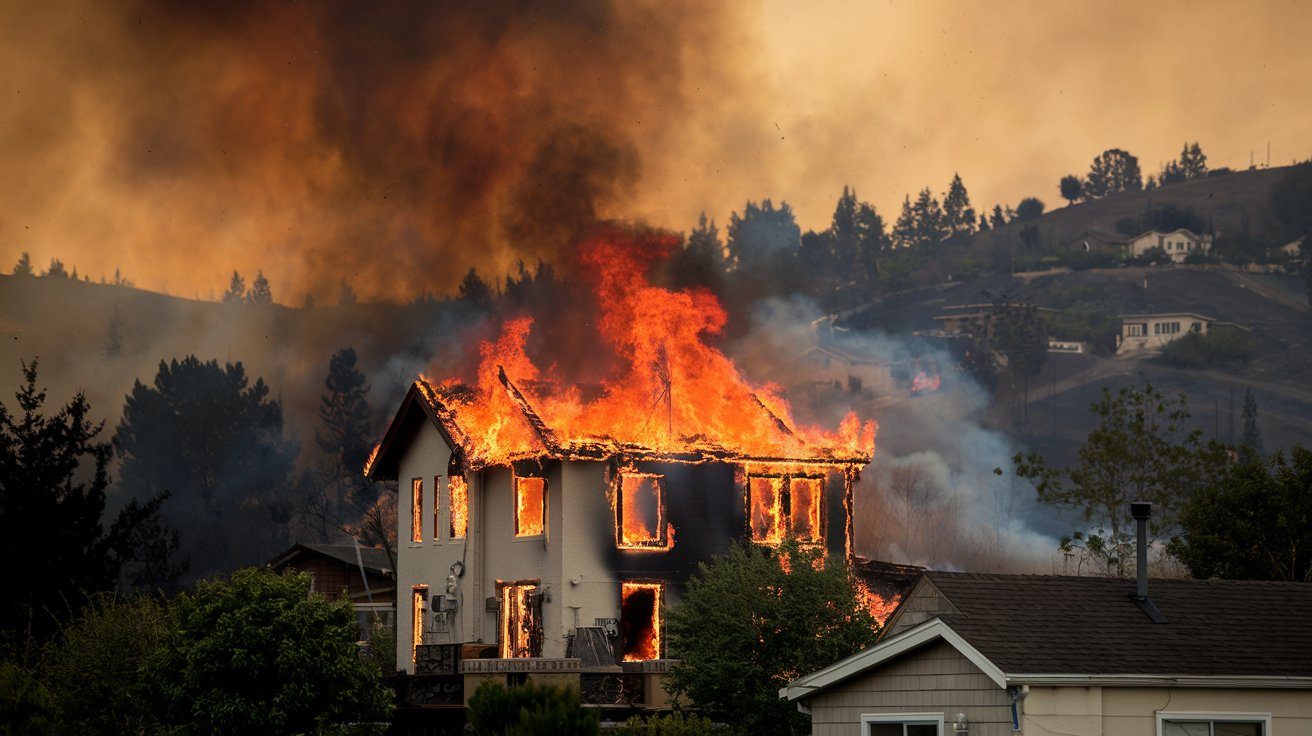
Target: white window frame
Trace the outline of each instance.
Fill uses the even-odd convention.
[[[1212,712],[1156,711],[1156,736],[1163,736],[1163,728],[1166,721],[1200,721],[1223,722],[1258,722],[1262,724],[1262,736],[1272,736],[1272,718],[1271,713],[1243,712]]]
[[[944,736],[945,719],[943,712],[918,712],[916,713],[891,713],[861,714],[860,718],[861,728],[860,732],[861,736],[868,736],[870,732],[869,724],[879,724],[896,723],[916,725],[935,725],[939,736]]]

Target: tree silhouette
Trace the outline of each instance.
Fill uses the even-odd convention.
[[[29,277],[34,275],[32,267],[29,253],[24,250],[21,254],[12,271],[12,275],[16,276]]]
[[[1069,204],[1073,204],[1083,197],[1083,183],[1081,179],[1074,175],[1067,175],[1060,180],[1059,188],[1061,196],[1068,201]]]
[[[246,298],[246,288],[244,280],[237,271],[234,270],[228,290],[222,295],[222,303],[243,303]]]
[[[1240,440],[1240,452],[1251,458],[1261,458],[1265,453],[1260,428],[1258,424],[1258,409],[1256,399],[1251,390],[1246,388],[1242,414],[1243,420],[1243,428]]]
[[[253,282],[250,291],[246,294],[245,299],[246,303],[261,305],[273,305],[273,299],[270,284],[266,277],[263,276],[262,271],[257,271],[257,276]]]
[[[780,255],[795,256],[799,248],[801,233],[788,202],[781,202],[777,208],[768,198],[758,204],[750,201],[746,203],[742,214],[732,213],[727,231],[727,248],[730,264],[737,269],[761,269]]]
[[[458,292],[461,300],[475,307],[484,308],[490,306],[492,299],[492,290],[489,284],[480,277],[475,268],[471,267],[459,285]]]
[[[1137,158],[1122,149],[1109,149],[1093,159],[1084,189],[1085,195],[1092,199],[1107,197],[1118,193],[1142,190],[1142,178]]]
[[[951,235],[968,235],[975,231],[975,212],[970,203],[969,197],[959,174],[955,173],[943,201],[944,224]]]
[[[1016,207],[1015,216],[1017,222],[1026,222],[1036,219],[1042,215],[1045,209],[1045,204],[1039,199],[1032,197],[1028,197],[1021,200]]]
[[[43,275],[47,277],[63,278],[67,278],[68,274],[62,261],[53,257],[47,270]]]

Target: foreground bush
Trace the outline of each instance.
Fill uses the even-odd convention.
[[[509,687],[493,682],[485,682],[479,686],[469,701],[467,716],[468,728],[480,736],[535,736],[539,734],[549,734],[565,736],[595,736],[599,729],[599,717],[597,711],[583,708],[578,692],[570,688],[530,683]]]
[[[726,725],[714,723],[711,719],[698,715],[676,712],[676,713],[646,718],[635,716],[617,728],[611,729],[607,733],[614,736],[727,736],[731,731]]]
[[[1206,335],[1192,332],[1167,344],[1163,349],[1161,358],[1166,364],[1182,368],[1204,368],[1238,362],[1243,363],[1249,362],[1254,354],[1253,340],[1245,332],[1237,328],[1225,326],[1216,326]]]
[[[358,654],[356,617],[350,603],[310,595],[309,575],[278,575],[252,567],[234,573],[230,581],[202,583],[194,595],[181,595],[175,604],[176,627],[151,663],[154,690],[164,723],[180,725],[187,734],[305,734],[381,732],[391,710],[391,693],[381,685],[377,668]]]

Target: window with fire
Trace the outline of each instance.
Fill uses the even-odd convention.
[[[428,586],[413,586],[412,591],[412,667],[415,661],[418,647],[424,644],[425,621],[425,611],[428,595]]]
[[[664,585],[658,582],[622,582],[621,587],[621,614],[620,619],[622,655],[623,661],[643,661],[661,658],[663,641],[662,610],[664,595]]]
[[[515,523],[514,532],[516,537],[540,536],[545,533],[546,500],[546,479],[539,477],[518,477],[514,478]]]
[[[499,582],[498,610],[499,656],[503,658],[520,658],[541,657],[543,639],[541,609],[541,595],[538,591],[538,580],[528,581]]]
[[[748,478],[748,516],[751,538],[755,543],[778,544],[788,535],[804,543],[822,543],[824,539],[823,519],[824,477],[792,475],[766,476],[755,475]]]
[[[673,530],[666,521],[665,480],[663,475],[626,471],[620,473],[615,501],[617,546],[622,549],[649,550],[669,550],[673,545]]]

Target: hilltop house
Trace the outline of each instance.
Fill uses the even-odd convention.
[[[852,484],[870,457],[789,440],[795,453],[768,456],[750,447],[726,447],[692,435],[674,451],[611,437],[569,438],[547,423],[533,405],[540,398],[527,385],[523,391],[501,372],[499,387],[512,409],[494,416],[476,413],[463,389],[417,381],[406,396],[366,469],[371,478],[399,481],[398,581],[404,600],[398,611],[397,662],[427,692],[437,692],[428,703],[459,705],[466,688],[462,679],[562,679],[582,688],[586,703],[662,707],[665,696],[654,680],[665,671],[664,612],[679,596],[697,564],[725,551],[733,539],[745,538],[764,545],[776,545],[786,535],[850,556]],[[534,441],[508,455],[487,446],[489,423],[515,423]],[[793,431],[758,401],[742,410],[767,418],[764,425],[787,441]]]
[[[323,544],[297,543],[268,563],[269,568],[275,572],[292,571],[310,573],[312,590],[333,599],[345,598],[351,602],[356,611],[361,643],[368,641],[375,619],[383,626],[391,627],[395,624],[396,588],[392,561],[386,550],[352,544]]]
[[[1209,317],[1193,313],[1174,313],[1136,314],[1121,316],[1121,330],[1117,338],[1117,354],[1122,355],[1146,351],[1158,350],[1173,341],[1191,333],[1208,334],[1215,320]]]
[[[1168,232],[1149,231],[1131,239],[1126,246],[1126,258],[1140,258],[1152,248],[1161,248],[1175,263],[1183,262],[1187,256],[1197,253],[1205,254],[1210,251],[1213,240],[1212,235],[1200,235],[1183,228]]]

